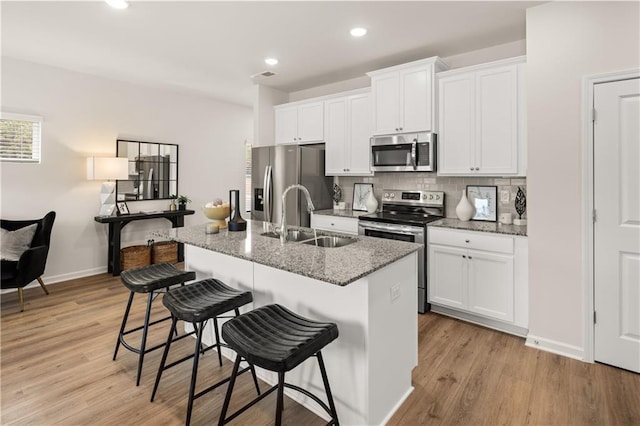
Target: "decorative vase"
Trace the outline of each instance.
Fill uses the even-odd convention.
[[[522,215],[526,212],[526,195],[522,188],[518,186],[518,189],[515,200],[515,209],[519,217],[512,222],[516,225],[526,225],[527,223],[526,219],[522,219]]]
[[[475,210],[473,206],[468,199],[466,195],[466,190],[462,190],[462,196],[456,208],[456,214],[459,220],[464,221],[468,221],[474,216]]]
[[[172,199],[170,203],[170,211],[175,211],[177,208],[175,201],[175,200]]]
[[[247,223],[240,215],[240,190],[229,190],[229,203],[231,211],[230,218],[228,224],[228,231],[246,231]]]
[[[377,200],[375,197],[373,190],[371,190],[368,195],[365,201],[365,205],[367,209],[368,213],[373,213],[377,210],[378,204]]]

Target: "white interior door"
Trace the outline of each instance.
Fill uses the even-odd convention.
[[[594,205],[597,217],[594,226],[594,301],[596,313],[594,359],[598,361],[640,373],[640,78],[626,80],[596,84],[594,90],[594,106],[596,113],[596,120],[594,124]]]

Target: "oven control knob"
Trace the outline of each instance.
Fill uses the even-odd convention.
[[[440,198],[440,196],[438,195],[436,195],[436,200],[439,200]]]
[[[390,198],[395,198],[395,193],[390,193]]]
[[[384,198],[389,198],[389,194],[388,193],[384,193]]]
[[[427,194],[422,194],[422,199],[426,199],[427,198]]]
[[[429,196],[429,200],[433,200],[434,196],[432,194],[430,195]]]

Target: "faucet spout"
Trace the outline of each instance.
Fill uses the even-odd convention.
[[[280,237],[281,243],[285,243],[288,232],[288,229],[286,219],[286,197],[289,191],[293,189],[298,189],[302,191],[306,198],[307,204],[307,209],[309,213],[315,210],[310,194],[307,188],[302,185],[295,184],[286,188],[282,195],[281,212],[281,216]]]

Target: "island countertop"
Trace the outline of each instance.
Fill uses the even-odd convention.
[[[412,243],[380,238],[361,236],[353,236],[322,231],[322,235],[338,235],[357,239],[354,243],[341,247],[327,248],[293,242],[281,244],[279,239],[260,235],[271,229],[272,224],[260,221],[247,220],[247,231],[233,232],[223,229],[217,234],[205,234],[206,223],[182,228],[165,229],[151,232],[154,236],[169,239],[279,269],[340,286],[345,286],[422,248],[422,244]],[[291,225],[289,229],[300,229]]]

